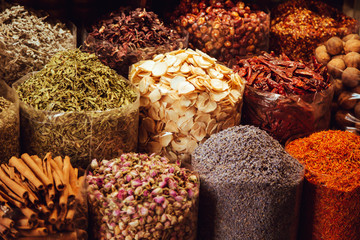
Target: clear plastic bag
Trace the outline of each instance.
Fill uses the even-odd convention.
[[[0,112],[0,162],[2,163],[7,161],[12,156],[18,156],[20,152],[20,131],[19,108],[19,100],[17,95],[15,91],[7,85],[4,81],[0,81],[0,96],[11,102],[11,103],[7,108]]]
[[[20,101],[21,125],[21,147],[23,152],[27,152],[31,154],[38,154],[44,152],[52,151],[56,155],[66,155],[70,157],[74,166],[80,166],[85,169],[92,159],[107,159],[119,156],[124,152],[129,152],[137,150],[137,144],[139,113],[139,93],[137,100],[132,103],[119,108],[102,111],[64,112],[57,112],[37,110],[37,109]],[[14,84],[15,89],[31,75],[27,75]],[[138,89],[132,88],[138,93]]]
[[[291,137],[296,135],[310,133],[321,130],[327,129],[330,127],[331,105],[334,93],[333,85],[331,84],[328,89],[313,94],[297,95],[293,95],[285,96],[269,92],[258,90],[248,86],[245,87],[242,123],[247,124],[254,125],[268,132],[273,137],[283,144]]]

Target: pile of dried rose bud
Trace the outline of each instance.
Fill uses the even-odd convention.
[[[112,160],[92,161],[90,170],[87,176],[89,201],[89,208],[92,215],[90,218],[94,225],[93,230],[95,239],[110,239],[116,236],[117,239],[166,239],[196,239],[197,212],[200,182],[197,174],[174,163],[169,163],[169,159],[154,154],[150,155],[134,153],[128,153]]]

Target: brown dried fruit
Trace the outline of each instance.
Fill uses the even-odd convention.
[[[338,37],[331,37],[326,43],[325,45],[328,53],[332,55],[337,55],[341,53],[343,49],[343,44],[344,44],[342,40]]]
[[[351,67],[349,67],[345,69],[342,74],[342,81],[345,86],[350,87],[352,88],[357,86],[359,84],[360,80],[360,72],[358,69]]]
[[[347,67],[351,67],[358,68],[360,67],[360,54],[356,52],[349,52],[349,53],[345,55],[344,59],[343,59]]]
[[[360,40],[355,39],[351,39],[346,42],[345,41],[344,49],[346,54],[350,52],[360,52]]]
[[[358,102],[357,102],[356,106],[354,108],[354,113],[356,118],[359,119],[360,119],[360,101]]]
[[[349,112],[342,110],[338,110],[340,111],[336,112],[335,116],[335,120],[337,124],[340,128],[344,129],[349,126],[350,127],[354,126],[354,124],[353,122],[348,120],[345,118],[348,113]]]
[[[333,87],[334,85],[334,96],[338,96],[343,90],[343,85],[341,79],[335,79],[334,82]]]
[[[344,60],[345,55],[337,55],[335,56],[334,56],[330,59],[340,59]]]
[[[332,59],[327,65],[328,71],[332,76],[336,78],[340,78],[343,70],[345,70],[346,66],[343,60],[341,59]]]
[[[354,39],[360,40],[360,36],[357,34],[350,34],[346,36],[342,39],[344,42],[345,42],[349,40]]]
[[[354,98],[351,92],[350,92],[345,91],[341,93],[338,98],[338,102],[342,109],[349,110],[354,108],[357,102],[357,99]]]
[[[331,58],[329,54],[328,54],[324,45],[320,46],[315,50],[315,56],[318,62],[320,62],[320,63],[325,65],[326,64],[330,61]]]

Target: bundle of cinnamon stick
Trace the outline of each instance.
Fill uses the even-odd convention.
[[[75,226],[78,220],[87,222],[86,218],[86,214],[81,215],[77,214],[78,208],[82,206],[86,205],[82,190],[85,176],[79,176],[79,172],[77,168],[73,168],[68,155],[63,159],[59,155],[53,159],[50,152],[42,159],[35,155],[31,156],[26,153],[22,154],[21,158],[13,157],[9,160],[8,164],[1,164],[0,173],[0,238],[7,239],[18,239],[25,237],[24,239],[38,239],[38,237],[46,236],[60,232],[75,232]]]

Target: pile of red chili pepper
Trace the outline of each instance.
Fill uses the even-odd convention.
[[[310,136],[292,141],[286,145],[286,150],[294,157],[298,159],[301,163],[305,165],[305,182],[303,196],[300,225],[300,239],[311,239],[315,240],[320,239],[332,240],[347,239],[360,239],[360,136],[350,132],[335,130],[329,130],[311,134]]]
[[[327,69],[320,64],[317,63],[315,59],[310,63],[306,65],[306,64],[290,60],[287,56],[283,54],[278,57],[276,57],[274,53],[264,53],[261,55],[246,59],[238,59],[232,69],[247,80],[247,85],[257,89],[269,92],[276,93],[287,96],[288,95],[303,95],[308,93],[312,93],[327,89],[329,84],[329,76],[327,73]]]

